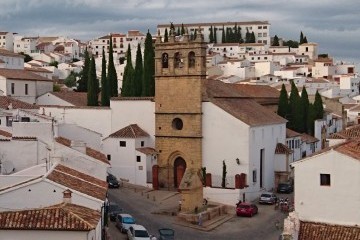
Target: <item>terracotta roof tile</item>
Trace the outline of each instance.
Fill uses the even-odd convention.
[[[275,151],[275,154],[291,154],[293,151],[285,145],[281,143],[277,143]]]
[[[3,130],[0,130],[0,135],[7,137],[10,137],[11,139],[12,135],[12,134]]]
[[[270,25],[268,21],[250,21],[246,22],[224,22],[198,23],[193,23],[183,24],[185,28],[186,27],[201,26],[199,27],[211,26],[224,25],[225,27],[231,25],[229,26],[234,26],[236,23],[239,27],[239,25]],[[158,28],[170,27],[170,24],[161,24],[157,25],[157,29]],[[181,27],[181,24],[174,24],[174,27]]]
[[[341,131],[336,133],[331,134],[329,138],[332,139],[345,139],[356,138],[360,138],[360,124],[359,124],[357,125],[356,125]]]
[[[296,132],[290,129],[286,128],[286,138],[291,138],[296,137],[301,135],[301,133]]]
[[[301,221],[300,223],[299,236],[299,240],[360,240],[360,227],[354,227],[337,225],[333,225],[321,223],[307,222]]]
[[[303,142],[310,143],[318,142],[320,140],[310,135],[304,133],[302,134],[301,135],[301,139]]]
[[[62,185],[76,191],[80,192],[98,199],[105,200],[107,193],[107,184],[106,182],[86,174],[60,164],[55,167],[47,177],[47,179]]]
[[[46,69],[39,67],[33,67],[29,68],[25,67],[24,69],[27,71],[34,72],[41,72],[48,73],[52,73],[52,72]]]
[[[11,230],[38,230],[61,231],[89,231],[95,229],[101,218],[100,212],[89,208],[78,205],[66,203],[65,203],[43,208],[8,212],[0,212],[0,229]]]
[[[132,124],[119,130],[109,135],[109,137],[114,138],[132,138],[147,137],[150,135],[146,132],[136,124]]]
[[[148,147],[144,147],[142,148],[136,148],[136,150],[147,155],[152,155],[157,153],[155,149],[153,148]]]
[[[142,100],[147,100],[154,101],[154,97],[112,97],[111,100],[114,101],[127,101]]]
[[[17,57],[24,58],[25,56],[15,53],[11,51],[5,50],[7,49],[0,48],[0,55],[6,56]]]
[[[75,106],[87,106],[87,93],[85,92],[64,91],[63,91],[59,91],[61,92],[52,92],[51,94]]]
[[[21,69],[8,69],[0,68],[0,76],[2,76],[8,79],[16,80],[20,80],[39,81],[47,81],[51,82],[53,81],[49,79],[34,73]]]
[[[334,150],[341,153],[354,158],[360,160],[360,139],[352,139],[348,141],[335,147]]]
[[[8,108],[11,103],[12,109],[39,109],[39,106],[38,106],[21,101],[14,98],[13,98],[6,96],[0,96],[0,108],[4,109],[8,109]]]
[[[102,153],[98,151],[88,147],[86,147],[86,155],[87,155],[102,162],[110,165],[110,164],[106,156]],[[62,137],[59,137],[55,138],[56,141],[57,142],[68,147],[71,147],[71,140]]]

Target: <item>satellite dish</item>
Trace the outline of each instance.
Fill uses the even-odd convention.
[[[5,174],[9,174],[15,171],[15,168],[12,162],[8,161],[4,161],[3,163],[2,161],[2,172]]]

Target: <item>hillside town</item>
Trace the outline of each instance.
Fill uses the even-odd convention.
[[[299,29],[300,40],[287,40],[271,32],[271,23],[267,21],[245,22],[173,23],[158,24],[153,33],[130,30],[99,36],[86,42],[62,36],[25,36],[7,29],[0,29],[0,119],[0,239],[81,239],[92,240],[136,238],[137,231],[145,231],[147,239],[166,239],[158,236],[157,229],[175,230],[175,239],[227,239],[360,240],[360,142],[360,77],[354,64],[332,57],[330,53],[319,53],[319,43],[308,41],[311,37]],[[130,204],[139,205],[135,213],[146,212],[139,215],[133,225],[124,225],[121,219]],[[241,208],[253,209],[246,214],[253,218],[239,218],[243,213]],[[113,216],[111,206],[119,204],[122,209]],[[145,92],[146,78],[152,78],[154,83]],[[156,218],[146,206],[158,207]],[[115,83],[107,82],[112,70],[115,74]],[[92,75],[96,81],[97,91],[93,89]],[[248,224],[265,231],[254,230]],[[142,73],[137,75],[140,64]]]

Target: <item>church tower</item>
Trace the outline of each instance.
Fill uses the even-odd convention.
[[[187,32],[179,41],[175,39],[174,32],[170,33],[169,42],[163,42],[158,34],[155,45],[155,105],[155,144],[158,155],[158,183],[160,188],[172,189],[178,189],[186,169],[191,169],[195,171],[200,170],[202,166],[202,96],[204,85],[206,78],[206,44],[203,39],[203,36],[199,30],[196,39],[190,40]],[[202,197],[202,188],[200,197]]]

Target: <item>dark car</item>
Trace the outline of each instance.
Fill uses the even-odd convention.
[[[111,202],[108,207],[108,213],[110,217],[110,221],[115,222],[116,220],[116,216],[120,213],[121,213],[123,209],[121,208],[120,207],[118,204],[114,203]]]
[[[109,189],[110,188],[119,188],[120,186],[119,182],[114,175],[110,174],[107,177],[107,181]]]
[[[251,217],[256,214],[258,213],[258,207],[254,204],[244,202],[242,203],[241,203],[237,206],[236,211],[237,216],[247,216]]]
[[[175,232],[173,229],[167,228],[163,228],[158,230],[160,235],[158,239],[161,240],[174,240]]]
[[[288,183],[279,183],[277,188],[277,192],[280,193],[289,193],[293,192],[293,188],[292,184]]]

